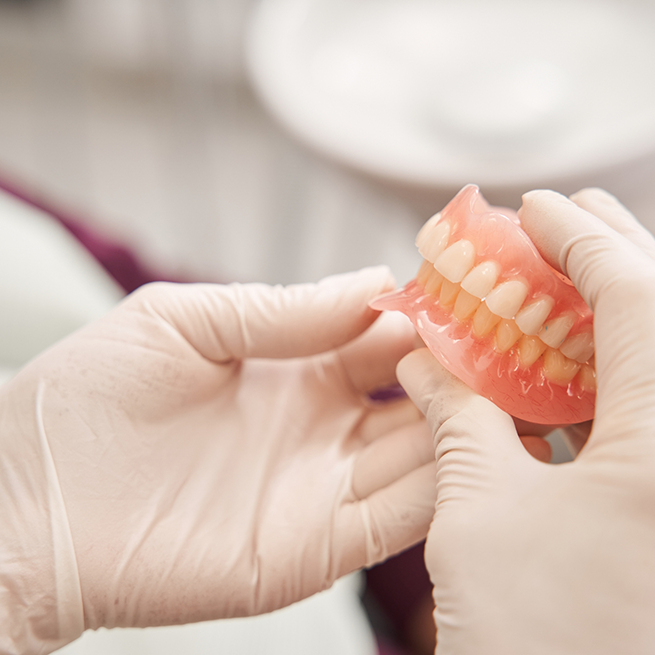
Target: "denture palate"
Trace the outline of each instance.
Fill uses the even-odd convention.
[[[556,384],[567,385],[577,374],[580,387],[591,392],[595,387],[595,372],[590,362],[594,354],[593,336],[590,328],[568,337],[577,317],[573,311],[548,319],[556,302],[548,295],[539,296],[524,304],[530,292],[527,280],[517,276],[497,284],[502,265],[491,259],[476,263],[475,245],[467,239],[460,239],[450,244],[451,227],[448,221],[440,221],[441,215],[436,213],[423,227],[416,238],[416,245],[424,260],[416,278],[427,294],[439,297],[439,304],[444,308],[452,308],[453,315],[460,323],[471,319],[473,333],[479,338],[484,338],[495,329],[495,348],[503,354],[516,345],[520,365],[527,369],[541,358],[545,377]]]

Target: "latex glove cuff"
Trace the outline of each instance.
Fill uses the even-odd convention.
[[[0,625],[9,627],[9,633],[0,635],[0,652],[27,655],[52,651],[79,637],[84,629],[84,615],[78,570],[70,528],[55,466],[42,422],[41,386],[37,386],[36,392],[19,397],[21,407],[11,406],[0,418],[0,491],[3,532],[0,571]],[[22,439],[16,435],[35,435],[26,445],[27,436]],[[21,384],[19,375],[10,385]]]

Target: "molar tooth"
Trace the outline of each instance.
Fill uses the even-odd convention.
[[[474,333],[477,337],[481,338],[489,334],[501,319],[502,318],[491,312],[487,306],[485,301],[483,301],[475,312],[473,319],[473,329]]]
[[[416,282],[421,286],[425,287],[426,283],[434,269],[433,264],[430,262],[424,259],[422,263],[416,276]]]
[[[430,219],[427,222],[421,229],[416,238],[416,244],[421,255],[430,262],[434,262],[437,258],[446,248],[450,235],[450,224],[446,221],[439,221],[441,215],[438,213]]]
[[[564,386],[568,385],[578,372],[581,366],[579,363],[564,356],[560,351],[553,348],[547,348],[543,357],[544,374],[547,379],[554,383]]]
[[[596,376],[594,368],[588,364],[582,364],[579,372],[577,378],[578,383],[583,391],[595,392],[596,388]]]
[[[591,330],[587,330],[568,337],[560,347],[560,351],[567,357],[581,363],[585,363],[594,353],[594,344],[593,335]]]
[[[577,316],[574,312],[568,312],[546,322],[538,334],[539,337],[544,343],[553,348],[559,348],[573,326]]]
[[[516,323],[522,332],[529,335],[534,335],[538,334],[554,305],[554,300],[549,296],[543,296],[522,308],[516,315]]]
[[[529,335],[524,335],[519,339],[518,346],[519,362],[525,369],[535,363],[547,347],[538,337]]]
[[[448,281],[459,283],[473,266],[475,258],[475,249],[473,245],[469,240],[461,239],[449,246],[439,255],[434,264],[436,270],[440,272]]]
[[[506,319],[513,318],[523,303],[528,293],[528,287],[524,281],[516,279],[503,282],[492,290],[488,295],[485,300],[490,310],[495,314]]]
[[[500,265],[496,262],[492,260],[487,260],[474,267],[465,277],[462,281],[462,288],[470,294],[480,299],[485,298],[494,287],[500,272]]]
[[[461,286],[457,282],[452,282],[444,277],[440,292],[439,302],[442,307],[451,307],[455,302]]]
[[[469,318],[476,310],[480,304],[480,299],[468,292],[462,287],[457,297],[453,311],[453,315],[460,321],[463,321]]]
[[[496,348],[499,352],[504,353],[510,349],[522,335],[521,331],[513,320],[509,319],[502,319],[499,323],[496,332]]]
[[[439,293],[444,277],[434,269],[434,267],[430,263],[431,271],[424,288],[426,293],[435,295]]]

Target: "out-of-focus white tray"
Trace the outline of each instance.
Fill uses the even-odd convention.
[[[274,114],[294,133],[317,150],[349,166],[386,179],[423,187],[456,186],[473,181],[485,187],[506,185],[535,186],[546,181],[622,163],[655,149],[655,3],[643,0],[262,0],[252,17],[248,43],[249,71],[257,91]]]

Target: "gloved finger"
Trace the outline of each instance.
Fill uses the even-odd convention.
[[[611,194],[599,188],[584,188],[569,197],[576,205],[599,218],[612,228],[632,242],[652,258],[655,259],[655,237],[636,219],[634,215]]]
[[[369,444],[358,454],[354,464],[352,482],[353,492],[358,499],[362,499],[383,488],[434,459],[432,436],[425,420],[418,420],[388,433]]]
[[[221,363],[248,357],[281,358],[308,356],[337,348],[362,333],[375,319],[379,313],[369,308],[367,303],[375,296],[394,287],[393,279],[387,267],[374,267],[352,273],[328,277],[315,284],[302,284],[285,287],[254,284],[212,285],[208,284],[178,285],[159,283],[148,285],[135,293],[128,301],[165,320],[207,359]]]
[[[596,347],[596,368],[598,379],[595,432],[599,424],[609,424],[638,438],[648,439],[655,412],[652,400],[655,389],[655,331],[651,328],[655,323],[655,264],[652,259],[625,237],[596,217],[561,195],[550,191],[536,191],[525,195],[519,213],[524,228],[545,258],[569,276],[594,312],[594,336]]]
[[[522,207],[518,210],[522,226],[531,238],[544,258],[554,267],[570,277],[587,303],[595,312],[599,296],[608,294],[613,298],[620,295],[615,287],[633,286],[646,275],[652,275],[655,269],[650,258],[625,237],[591,213],[581,208],[563,195],[552,191],[539,190],[524,194]]]
[[[521,442],[528,453],[537,460],[546,463],[550,463],[552,456],[552,449],[548,441],[541,437],[535,436],[519,436]]]
[[[338,354],[343,366],[344,372],[352,385],[358,392],[367,393],[397,383],[395,371],[397,364],[403,356],[413,349],[416,332],[408,318],[399,312],[384,312],[364,334],[339,349]]]
[[[400,427],[414,423],[420,420],[425,421],[424,417],[409,398],[405,397],[389,402],[381,403],[373,406],[357,428],[356,436],[364,442],[369,443]]]
[[[371,566],[414,545],[425,538],[434,514],[436,498],[435,484],[436,468],[435,462],[431,461],[363,499],[352,503],[347,511],[341,512],[337,518],[336,537],[340,543],[348,543],[348,551],[341,565],[341,574],[366,566]]]
[[[448,489],[456,489],[455,496],[459,496],[461,490],[485,492],[496,487],[499,480],[505,485],[513,477],[510,473],[516,466],[533,461],[521,444],[510,416],[476,393],[442,367],[426,348],[409,353],[398,365],[399,380],[419,409],[425,413],[434,435],[435,454],[437,459],[437,480],[439,501],[452,497]]]

